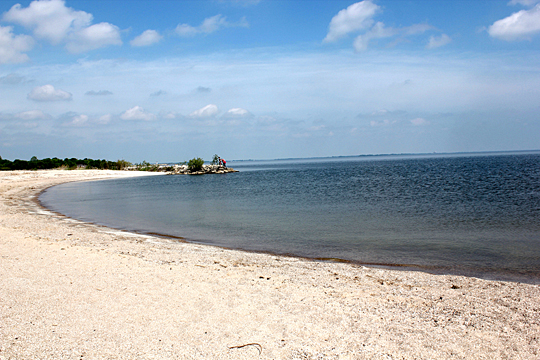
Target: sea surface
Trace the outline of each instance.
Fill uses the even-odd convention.
[[[310,258],[322,261],[344,261],[375,266],[415,269],[435,273],[457,274],[492,279],[540,283],[540,152],[524,153],[399,156],[376,156],[298,160],[231,162],[227,164],[241,172],[221,175],[188,176],[182,175],[143,177],[62,184],[48,189],[39,198],[44,206],[73,218],[125,230],[182,237],[188,241],[231,248]]]

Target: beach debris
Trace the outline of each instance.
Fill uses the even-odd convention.
[[[263,354],[262,353],[262,345],[261,345],[258,343],[248,343],[248,344],[233,346],[229,347],[229,349],[238,349],[243,348],[248,346],[252,346],[256,347],[259,352],[259,355]]]

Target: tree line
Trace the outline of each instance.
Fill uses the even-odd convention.
[[[70,158],[60,159],[55,157],[51,158],[38,159],[34,155],[29,161],[17,159],[13,161],[3,159],[0,155],[0,170],[38,170],[62,168],[73,169],[81,168],[90,169],[99,169],[120,170],[133,165],[127,161],[123,160],[112,161],[86,158],[84,159]]]

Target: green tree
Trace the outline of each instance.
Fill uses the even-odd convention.
[[[118,170],[123,170],[124,168],[132,166],[133,165],[129,162],[123,159],[121,160],[117,160],[116,165]]]
[[[194,158],[188,161],[188,169],[192,172],[199,171],[202,169],[204,162],[205,161],[201,158]]]
[[[219,156],[216,154],[214,154],[212,160],[211,164],[214,165],[218,165],[219,163]]]

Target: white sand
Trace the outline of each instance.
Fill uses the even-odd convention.
[[[188,244],[181,244],[78,222],[41,210],[32,199],[45,187],[67,181],[107,177],[134,176],[136,172],[76,171],[0,172],[0,359],[491,359],[540,359],[540,286],[455,276],[439,276],[418,272],[385,270],[338,263],[325,263]],[[252,343],[258,344],[231,348]]]

